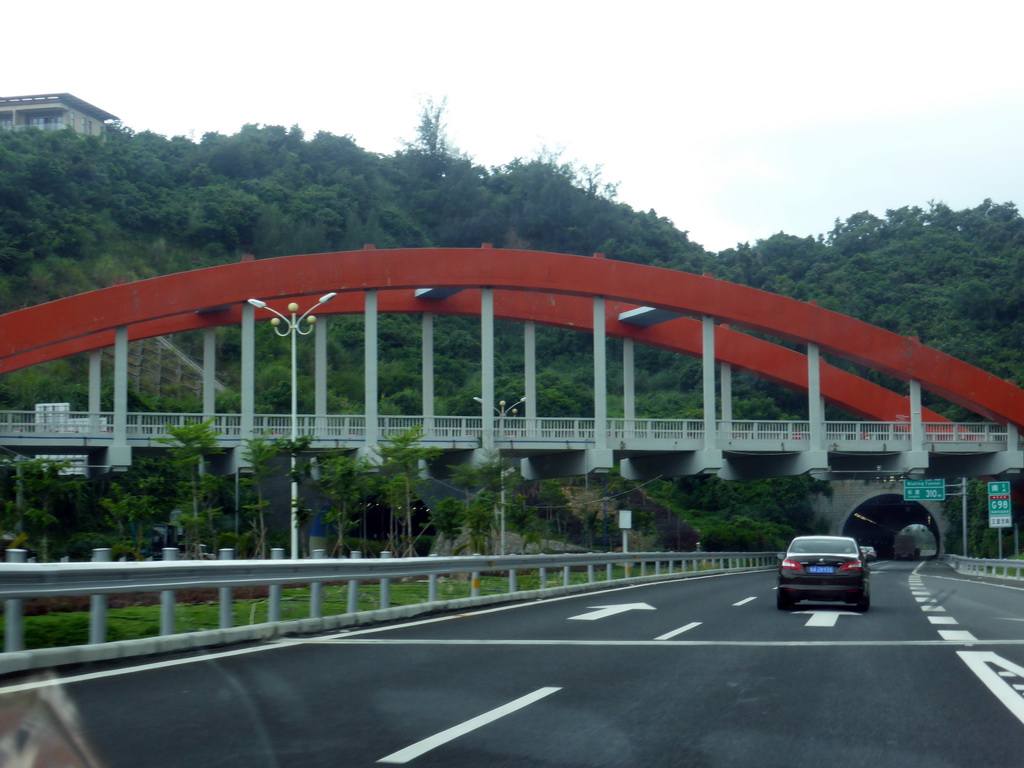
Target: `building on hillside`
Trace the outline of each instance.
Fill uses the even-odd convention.
[[[59,93],[9,97],[0,97],[0,129],[11,130],[19,130],[29,127],[50,131],[71,128],[81,135],[101,136],[105,130],[107,122],[119,120],[116,116],[68,93]]]

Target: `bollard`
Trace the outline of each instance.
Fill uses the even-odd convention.
[[[593,583],[595,579],[594,577],[595,571],[593,564],[589,564],[587,567],[588,583]]]
[[[233,626],[232,587],[218,587],[219,597],[219,629],[227,629]],[[235,551],[230,548],[223,548],[219,550],[218,557],[219,560],[235,560]]]
[[[509,574],[509,593],[513,593],[517,592],[517,571],[514,569],[510,569]]]
[[[175,633],[175,621],[176,593],[172,590],[162,590],[160,594],[160,635],[170,635]],[[162,557],[165,562],[175,561],[178,559],[179,549],[171,547],[162,548]]]
[[[640,564],[641,573],[641,577],[647,576],[646,575],[646,568],[647,564],[646,561],[642,560]]]
[[[5,634],[4,652],[10,652],[23,651],[24,635],[24,623],[23,619],[24,601],[20,599],[9,599],[4,602]],[[6,554],[6,563],[27,563],[27,550],[19,549],[7,549]]]
[[[474,571],[471,575],[471,597],[478,597],[480,594],[480,571]]]
[[[430,574],[428,578],[428,602],[436,602],[438,599],[438,574]]]
[[[281,620],[281,612],[283,584],[271,584],[269,588],[268,622],[277,622]],[[281,560],[285,559],[286,551],[284,548],[272,548],[270,554],[272,560]]]
[[[107,595],[91,595],[90,602],[89,644],[100,644],[106,642],[107,612]],[[92,550],[92,562],[110,562],[112,558],[112,550],[108,548],[97,548]]]
[[[606,580],[611,581],[614,575],[614,567],[612,563],[608,563],[606,566]]]
[[[347,582],[347,613],[354,613],[358,611],[358,597],[359,581],[352,579]],[[349,555],[349,559],[362,559],[362,552],[356,551],[352,551]]]
[[[380,578],[380,609],[391,608],[390,583],[390,578]],[[382,551],[380,555],[381,559],[388,559],[392,557],[392,553],[389,551]]]
[[[563,571],[563,586],[570,586],[570,566],[564,566]]]
[[[310,618],[322,618],[323,589],[323,582],[314,582],[310,584]],[[312,559],[324,559],[326,554],[324,549],[315,549],[312,554]]]
[[[541,589],[545,589],[547,582],[547,570],[544,566],[539,569],[539,580]]]

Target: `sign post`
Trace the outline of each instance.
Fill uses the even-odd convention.
[[[903,496],[904,500],[929,501],[942,501],[946,500],[946,479],[926,479],[924,480],[904,480],[904,487]]]
[[[1010,483],[1006,481],[996,481],[987,483],[988,494],[989,528],[1010,528],[1012,524],[1012,511],[1010,491]],[[998,536],[999,548],[998,557],[1002,560],[1003,552],[1002,541],[1003,535],[1000,529]]]

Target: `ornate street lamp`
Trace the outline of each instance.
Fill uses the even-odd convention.
[[[296,359],[297,337],[307,335],[312,332],[316,317],[310,313],[317,307],[336,297],[335,291],[319,297],[317,303],[298,316],[299,305],[293,302],[287,307],[290,317],[268,306],[266,302],[258,299],[248,299],[247,302],[258,309],[266,309],[275,315],[270,321],[277,335],[291,337],[291,439],[294,446],[298,436],[297,401],[297,368]],[[291,457],[291,559],[299,559],[299,547],[297,511],[298,505],[298,483],[295,475],[296,459],[293,451]],[[301,325],[304,319],[307,323],[304,330]]]

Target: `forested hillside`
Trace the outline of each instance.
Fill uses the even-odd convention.
[[[615,184],[602,180],[600,170],[576,166],[552,155],[509,159],[506,165],[485,168],[446,145],[442,112],[427,109],[404,149],[389,156],[367,152],[346,137],[322,133],[308,138],[297,128],[248,125],[235,135],[206,134],[198,142],[117,127],[102,141],[65,132],[0,131],[0,312],[116,283],[232,261],[249,252],[259,258],[350,249],[428,246],[475,247],[481,244],[587,255],[600,251],[609,258],[713,275],[821,305],[921,340],[1006,378],[1024,381],[1024,224],[1014,204],[983,201],[975,208],[956,212],[940,202],[913,202],[880,218],[867,212],[839,212],[833,231],[817,239],[780,233],[715,254],[688,239],[685,225],[617,202]],[[693,479],[648,489],[658,506],[707,524],[743,517],[753,540],[773,540],[813,526],[805,503],[807,480],[792,480],[787,491],[771,490],[772,502],[752,503],[748,491],[721,489],[717,480]],[[540,330],[537,337],[541,415],[588,415],[591,411],[590,340],[574,333]],[[652,350],[638,349],[638,412],[655,417],[688,417],[702,413],[699,364]],[[476,328],[468,321],[440,317],[437,338],[437,414],[471,414],[480,388]],[[412,318],[382,317],[381,413],[419,413],[419,336]],[[34,402],[67,401],[84,410],[86,394],[80,363],[73,359],[0,377],[0,409],[32,409]],[[361,325],[341,320],[331,324],[331,411],[361,412]],[[807,412],[805,399],[749,377],[736,376],[737,418],[800,418]],[[267,412],[286,412],[288,400],[286,349],[261,333],[257,408]],[[498,361],[496,398],[522,396],[521,341],[516,329],[498,324],[503,357]],[[132,393],[133,410],[200,410],[194,398]],[[236,410],[231,354],[226,354],[222,370],[229,386],[218,398],[218,410]],[[952,418],[973,418],[945,402],[926,403]],[[220,330],[220,347],[230,351],[237,342],[237,328]],[[309,380],[300,383],[300,410],[312,408]],[[187,352],[200,342],[185,334],[178,342]],[[618,364],[610,357],[613,389]],[[611,413],[622,404],[611,394]]]

